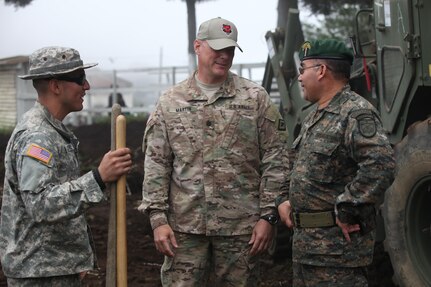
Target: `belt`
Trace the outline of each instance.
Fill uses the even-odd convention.
[[[293,215],[293,219],[295,227],[303,228],[326,227],[331,227],[336,225],[335,220],[335,215],[334,211],[323,211],[325,212],[320,212],[304,213],[294,212]]]

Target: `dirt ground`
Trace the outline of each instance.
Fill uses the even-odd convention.
[[[144,214],[138,212],[137,207],[140,203],[143,174],[143,156],[140,150],[145,124],[145,120],[137,121],[128,120],[126,145],[133,150],[134,158],[134,166],[127,178],[128,184],[131,194],[127,196],[127,213],[128,287],[142,286],[155,287],[160,286],[159,272],[163,258],[154,248],[151,230],[148,219]],[[107,239],[109,216],[109,204],[105,203],[89,210],[87,216],[94,240],[99,271],[98,273],[88,275],[83,281],[83,285],[92,287],[105,286]],[[80,140],[80,155],[83,172],[87,171],[98,164],[102,156],[110,148],[110,128],[108,124],[96,124],[89,126],[85,126],[75,129],[75,133]],[[261,275],[263,287],[291,286],[291,266],[287,250],[285,257],[280,250],[276,257],[267,256],[262,262]],[[388,256],[384,251],[382,243],[377,243],[374,261],[369,270],[370,286],[392,287],[391,278],[393,273]],[[0,134],[0,157],[1,161],[0,172],[0,190],[2,190],[4,175],[4,154],[9,134]],[[0,286],[6,286],[5,278],[0,271]]]

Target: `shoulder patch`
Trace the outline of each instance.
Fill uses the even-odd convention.
[[[351,115],[354,118],[358,121],[359,133],[360,131],[361,135],[367,138],[373,137],[376,133],[377,131],[377,127],[374,113],[370,110],[365,109],[361,109],[352,112]]]
[[[37,145],[32,143],[28,149],[26,153],[27,156],[34,158],[46,164],[48,164],[50,161],[52,157],[52,153],[48,151],[48,150]]]

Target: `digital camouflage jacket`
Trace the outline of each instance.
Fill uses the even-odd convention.
[[[289,199],[294,212],[314,212],[334,210],[342,204],[352,209],[367,205],[373,205],[383,200],[384,193],[393,180],[394,164],[393,152],[375,109],[370,103],[352,91],[347,84],[331,101],[325,109],[312,111],[304,121],[300,133],[292,145],[295,159],[290,180]],[[319,228],[295,228],[293,239],[293,261],[312,265],[353,267],[371,264],[373,253],[375,230],[364,235],[359,232],[351,233],[351,244],[345,240],[339,226]]]
[[[91,204],[102,201],[104,196],[92,173],[89,172],[80,177],[78,158],[78,140],[63,124],[52,116],[46,108],[37,102],[35,106],[25,114],[14,130],[7,147],[5,158],[5,175],[0,228],[0,245],[1,263],[6,276],[14,278],[43,277],[74,274],[93,269],[93,254],[90,244],[84,212]]]

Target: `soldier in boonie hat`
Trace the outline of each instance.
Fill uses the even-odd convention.
[[[304,42],[299,53],[299,57],[301,61],[308,59],[320,59],[341,60],[348,61],[351,65],[353,61],[353,55],[351,49],[347,48],[343,42],[333,39],[325,39],[323,40],[308,41]]]
[[[67,74],[79,69],[85,69],[93,67],[97,65],[97,63],[87,64],[83,64],[78,51],[72,48],[52,46],[53,47],[45,47],[35,51],[29,58],[29,63],[30,65],[28,74],[19,76],[22,79],[28,80],[32,79],[49,78],[58,75]]]
[[[115,181],[122,175],[129,171],[132,163],[129,148],[118,149],[103,157],[98,167],[82,175],[79,165],[78,150],[79,141],[75,135],[62,121],[69,113],[82,110],[85,95],[90,88],[84,69],[92,67],[97,64],[83,64],[78,51],[70,48],[58,47],[46,47],[36,51],[29,57],[30,69],[28,74],[20,77],[24,79],[31,79],[37,94],[37,100],[32,108],[25,113],[17,124],[9,140],[5,156],[5,184],[2,196],[2,205],[0,225],[0,261],[9,286],[81,286],[80,276],[94,268],[94,256],[90,242],[85,215],[87,209],[105,200],[104,190],[107,183]]]
[[[206,40],[210,47],[215,50],[219,50],[230,47],[237,47],[242,53],[242,50],[237,43],[238,32],[236,26],[231,22],[220,17],[205,21],[201,24],[198,31],[197,39],[202,40]]]

